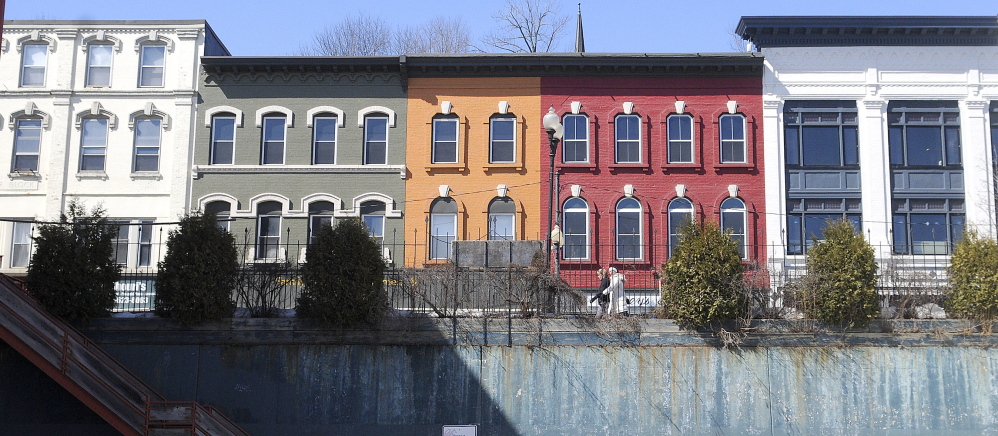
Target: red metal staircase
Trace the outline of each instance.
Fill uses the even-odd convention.
[[[124,435],[248,435],[214,408],[193,402],[169,402],[94,343],[68,324],[51,316],[27,293],[22,283],[0,273],[0,337],[44,372]]]

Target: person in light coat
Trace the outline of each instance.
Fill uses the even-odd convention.
[[[627,300],[624,289],[624,284],[626,280],[623,274],[619,273],[615,267],[609,267],[608,272],[610,279],[610,285],[604,292],[610,295],[610,304],[608,312],[611,316],[618,315],[628,316],[628,311]]]

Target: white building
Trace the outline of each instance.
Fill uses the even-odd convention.
[[[940,273],[948,263],[948,255],[966,227],[990,235],[995,231],[994,136],[998,134],[998,19],[991,17],[743,17],[736,31],[765,55],[767,69],[764,75],[764,119],[769,255],[777,269],[801,265],[811,238],[821,239],[821,227],[827,218],[847,218],[856,222],[877,250],[883,272],[886,261]]]
[[[0,46],[0,167],[6,174],[0,177],[0,272],[23,273],[28,263],[33,222],[57,220],[75,197],[89,208],[101,204],[111,219],[134,224],[120,227],[116,257],[128,270],[155,265],[160,249],[156,245],[167,236],[168,225],[186,213],[191,182],[190,168],[201,56],[230,54],[204,20],[187,21],[5,21]]]

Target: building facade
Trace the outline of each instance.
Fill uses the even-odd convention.
[[[337,218],[361,218],[381,245],[388,260],[403,256],[402,209],[405,201],[406,155],[406,101],[398,57],[332,58],[306,58],[206,57],[195,138],[191,209],[218,213],[221,224],[233,233],[247,261],[301,260],[309,240],[321,226],[333,224]]]
[[[3,30],[0,82],[5,86],[0,93],[0,165],[7,173],[0,178],[0,272],[23,274],[30,260],[32,231],[37,222],[56,221],[74,198],[89,208],[100,205],[114,222],[122,224],[115,242],[117,261],[129,270],[154,267],[162,250],[158,249],[170,226],[188,211],[187,200],[191,184],[190,163],[201,55],[225,56],[229,53],[205,21],[6,21]]]
[[[994,110],[998,96],[998,24],[993,17],[743,17],[737,32],[766,57],[763,97],[768,224],[768,239],[776,269],[799,268],[812,241],[822,239],[822,228],[828,219],[848,219],[861,230],[877,251],[882,275],[890,265],[913,266],[929,270],[930,275],[943,274],[953,247],[968,227],[992,236],[995,232]]]

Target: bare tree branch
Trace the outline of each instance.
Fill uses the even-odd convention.
[[[411,53],[467,53],[471,47],[470,40],[470,33],[467,27],[460,18],[437,17],[422,26],[401,28],[395,33],[395,50],[398,54]]]
[[[485,46],[490,47],[502,52],[518,53],[527,52],[549,52],[558,48],[557,44],[565,29],[570,17],[561,14],[554,0],[507,0],[505,8],[499,11],[493,16],[501,26],[487,35],[481,41]]]
[[[408,53],[461,53],[468,52],[470,48],[470,31],[460,18],[438,17],[421,26],[411,26],[395,29],[380,18],[367,16],[362,14],[357,17],[347,17],[342,21],[315,34],[312,41],[301,46],[298,54],[316,56],[363,56],[396,55]]]

